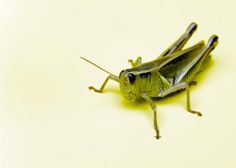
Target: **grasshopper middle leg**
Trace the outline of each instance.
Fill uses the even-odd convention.
[[[190,97],[189,84],[187,83],[186,87],[186,91],[187,97],[186,95],[186,100],[187,104],[186,102],[186,108],[188,112],[195,114],[199,116],[201,116],[203,115],[199,112],[191,109],[190,101]]]
[[[134,62],[132,59],[129,59],[128,62],[132,65],[130,66],[135,67],[141,64],[142,63],[142,59],[139,55],[139,58],[138,56]]]
[[[100,88],[101,89],[97,89],[92,86],[89,86],[89,90],[94,90],[96,92],[102,93],[106,85],[109,80],[113,80],[119,82],[119,78],[115,76],[111,75],[109,75],[105,80]]]
[[[177,84],[164,91],[161,92],[159,96],[159,97],[163,97],[171,93],[175,92],[179,90],[186,89],[186,110],[191,113],[195,114],[199,116],[201,116],[203,115],[199,112],[191,109],[190,96],[189,85],[193,83],[192,82],[186,83],[188,82],[183,82],[178,84]]]

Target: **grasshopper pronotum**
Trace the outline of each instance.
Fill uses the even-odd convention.
[[[168,48],[158,57],[154,60],[146,63],[141,63],[143,58],[139,57],[134,61],[132,60],[128,60],[131,64],[133,68],[122,70],[119,75],[119,77],[105,70],[99,66],[86,59],[82,57],[81,58],[90,63],[94,65],[104,71],[110,74],[99,89],[90,86],[89,89],[98,92],[102,92],[109,79],[116,81],[120,84],[120,89],[124,97],[132,101],[139,98],[142,98],[147,101],[150,105],[153,111],[154,116],[153,117],[154,126],[156,133],[156,138],[159,139],[160,137],[157,121],[157,111],[156,106],[152,98],[157,97],[164,97],[169,94],[177,91],[185,89],[187,94],[186,104],[186,108],[188,112],[201,116],[201,113],[192,109],[190,103],[190,95],[189,86],[195,82],[194,77],[207,66],[209,62],[211,57],[210,52],[216,47],[218,43],[218,35],[212,35],[206,44],[202,41],[186,49],[182,50],[182,49],[186,43],[190,38],[197,28],[197,23],[191,23],[186,30],[183,35]]]

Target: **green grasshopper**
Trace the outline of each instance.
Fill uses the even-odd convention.
[[[157,122],[157,109],[155,104],[152,98],[159,97],[164,97],[172,93],[182,90],[186,90],[187,95],[186,104],[186,108],[188,112],[195,114],[198,116],[202,116],[201,113],[192,109],[190,103],[190,95],[189,86],[196,83],[193,78],[208,65],[211,58],[210,52],[217,46],[218,42],[218,35],[212,35],[206,44],[202,41],[186,49],[182,50],[182,49],[186,43],[190,38],[197,28],[197,23],[191,23],[183,34],[168,48],[158,57],[154,60],[146,63],[142,63],[142,58],[138,57],[135,61],[131,60],[127,60],[132,64],[132,68],[123,70],[120,72],[119,77],[111,73],[90,61],[82,57],[81,58],[86,61],[92,64],[102,70],[110,74],[99,89],[90,86],[89,89],[99,93],[103,92],[104,88],[109,80],[114,80],[120,84],[120,89],[124,97],[129,100],[133,101],[141,98],[147,101],[150,105],[153,111],[153,121],[157,139],[161,138],[160,137],[159,130]]]

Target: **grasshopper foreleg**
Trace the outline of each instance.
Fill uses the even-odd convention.
[[[153,111],[153,119],[154,127],[156,132],[156,136],[155,136],[158,140],[160,138],[158,125],[157,120],[157,111],[156,106],[152,99],[145,93],[143,93],[142,96],[150,105]]]
[[[109,75],[105,80],[100,88],[101,89],[97,89],[92,86],[89,86],[89,90],[94,90],[96,92],[102,93],[104,89],[104,88],[109,80],[113,80],[119,82],[119,78],[115,76],[111,75]]]
[[[141,64],[142,63],[142,59],[139,55],[139,58],[138,56],[134,62],[132,59],[129,59],[128,62],[132,65],[130,66],[135,67]]]

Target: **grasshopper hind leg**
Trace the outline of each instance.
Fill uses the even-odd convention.
[[[218,36],[216,35],[212,35],[214,36],[211,36],[208,42],[208,43],[205,48],[201,54],[202,59],[199,60],[199,63],[200,67],[198,67],[198,69],[197,73],[204,69],[209,63],[211,57],[212,56],[208,54],[217,46],[218,42]],[[199,115],[197,116],[201,116],[203,115],[199,112],[191,109],[190,102],[190,96],[189,85],[191,84],[187,83],[186,87],[187,99],[187,105],[186,107],[188,112],[195,114]]]
[[[142,64],[142,57],[139,56],[139,58],[138,56],[134,62],[132,59],[129,59],[128,62],[132,65],[130,66],[135,67],[141,64]]]
[[[188,41],[196,30],[197,28],[197,24],[193,22],[187,27],[187,28],[185,32],[168,48],[158,57],[164,57],[169,55],[175,52],[182,50],[182,49],[184,46]]]

